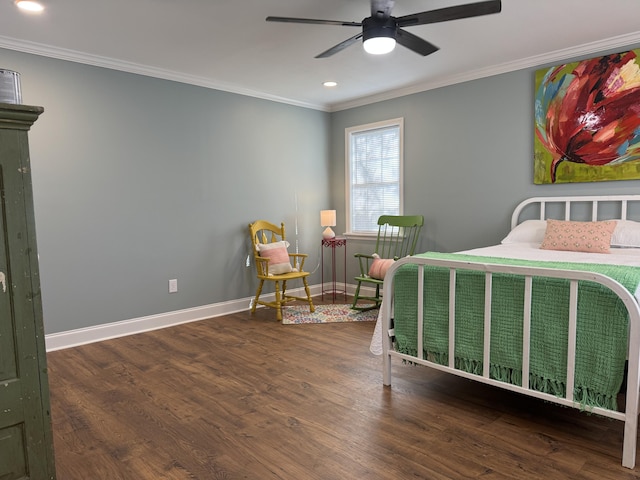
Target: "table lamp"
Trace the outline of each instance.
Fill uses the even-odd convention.
[[[336,210],[323,210],[320,212],[321,222],[321,226],[327,228],[323,231],[322,235],[324,239],[330,239],[335,237],[335,234],[331,227],[336,225]]]

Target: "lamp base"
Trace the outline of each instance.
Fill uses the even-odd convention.
[[[335,234],[333,230],[329,227],[328,227],[322,232],[323,239],[330,239],[335,238]]]

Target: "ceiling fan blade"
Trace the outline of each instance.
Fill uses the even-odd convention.
[[[361,22],[336,21],[332,20],[312,19],[300,18],[286,17],[282,17],[268,16],[265,21],[276,22],[296,23],[313,24],[331,25],[344,26],[362,26]]]
[[[355,43],[362,38],[363,34],[360,32],[352,37],[336,45],[316,56],[315,58],[325,58],[333,55],[343,50],[351,45]]]
[[[487,1],[449,7],[398,17],[396,20],[399,27],[403,27],[436,23],[479,16],[497,13],[501,12],[501,0],[489,0]]]
[[[405,30],[398,28],[396,34],[396,41],[401,45],[423,56],[426,56],[439,50],[439,48],[431,43]]]
[[[371,0],[371,17],[383,19],[387,19],[391,16],[391,12],[395,4],[395,0]]]

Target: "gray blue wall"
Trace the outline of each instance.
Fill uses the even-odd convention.
[[[450,252],[499,243],[509,230],[511,214],[515,206],[525,198],[537,196],[639,193],[640,181],[624,181],[542,185],[533,185],[533,121],[534,69],[518,71],[436,89],[370,105],[333,113],[331,119],[332,196],[336,208],[344,208],[345,200],[344,177],[344,128],[404,116],[405,214],[424,214],[425,225],[418,251],[432,250]],[[372,253],[373,242],[351,241],[350,252]],[[351,263],[349,275],[356,274],[356,264]]]
[[[524,197],[548,195],[638,193],[640,181],[629,181],[533,186],[533,102],[534,68],[495,76],[330,114],[212,90],[0,49],[0,67],[21,72],[24,103],[44,106],[45,112],[30,133],[38,240],[46,333],[52,333],[250,297],[255,289],[254,270],[244,266],[249,248],[245,225],[257,218],[281,219],[289,225],[290,240],[298,240],[299,250],[310,253],[309,270],[316,269],[319,255],[319,209],[338,209],[338,233],[344,232],[344,128],[397,117],[405,118],[405,213],[425,215],[425,227],[418,250],[454,251],[497,243],[506,235],[512,210]],[[348,240],[348,280],[356,274],[352,253],[372,251],[372,241]],[[179,294],[167,294],[167,280],[178,278]],[[320,284],[320,272],[314,272],[310,284]],[[297,220],[299,226],[297,238],[292,228]]]
[[[291,243],[310,253],[309,266],[318,265],[320,233],[319,211],[328,205],[329,114],[322,112],[198,87],[0,49],[0,67],[20,72],[24,104],[44,106],[45,111],[29,133],[45,326],[47,334],[249,297],[255,294],[255,270],[244,265],[249,250],[248,223],[260,218],[286,222]],[[179,293],[168,295],[168,279],[178,278]],[[310,283],[320,283],[319,271]],[[298,236],[293,225],[298,222]]]

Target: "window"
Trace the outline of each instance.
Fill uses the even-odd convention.
[[[345,129],[347,194],[347,232],[353,234],[374,234],[378,232],[377,220],[382,215],[401,215],[403,210],[402,183],[403,118],[386,121]]]

